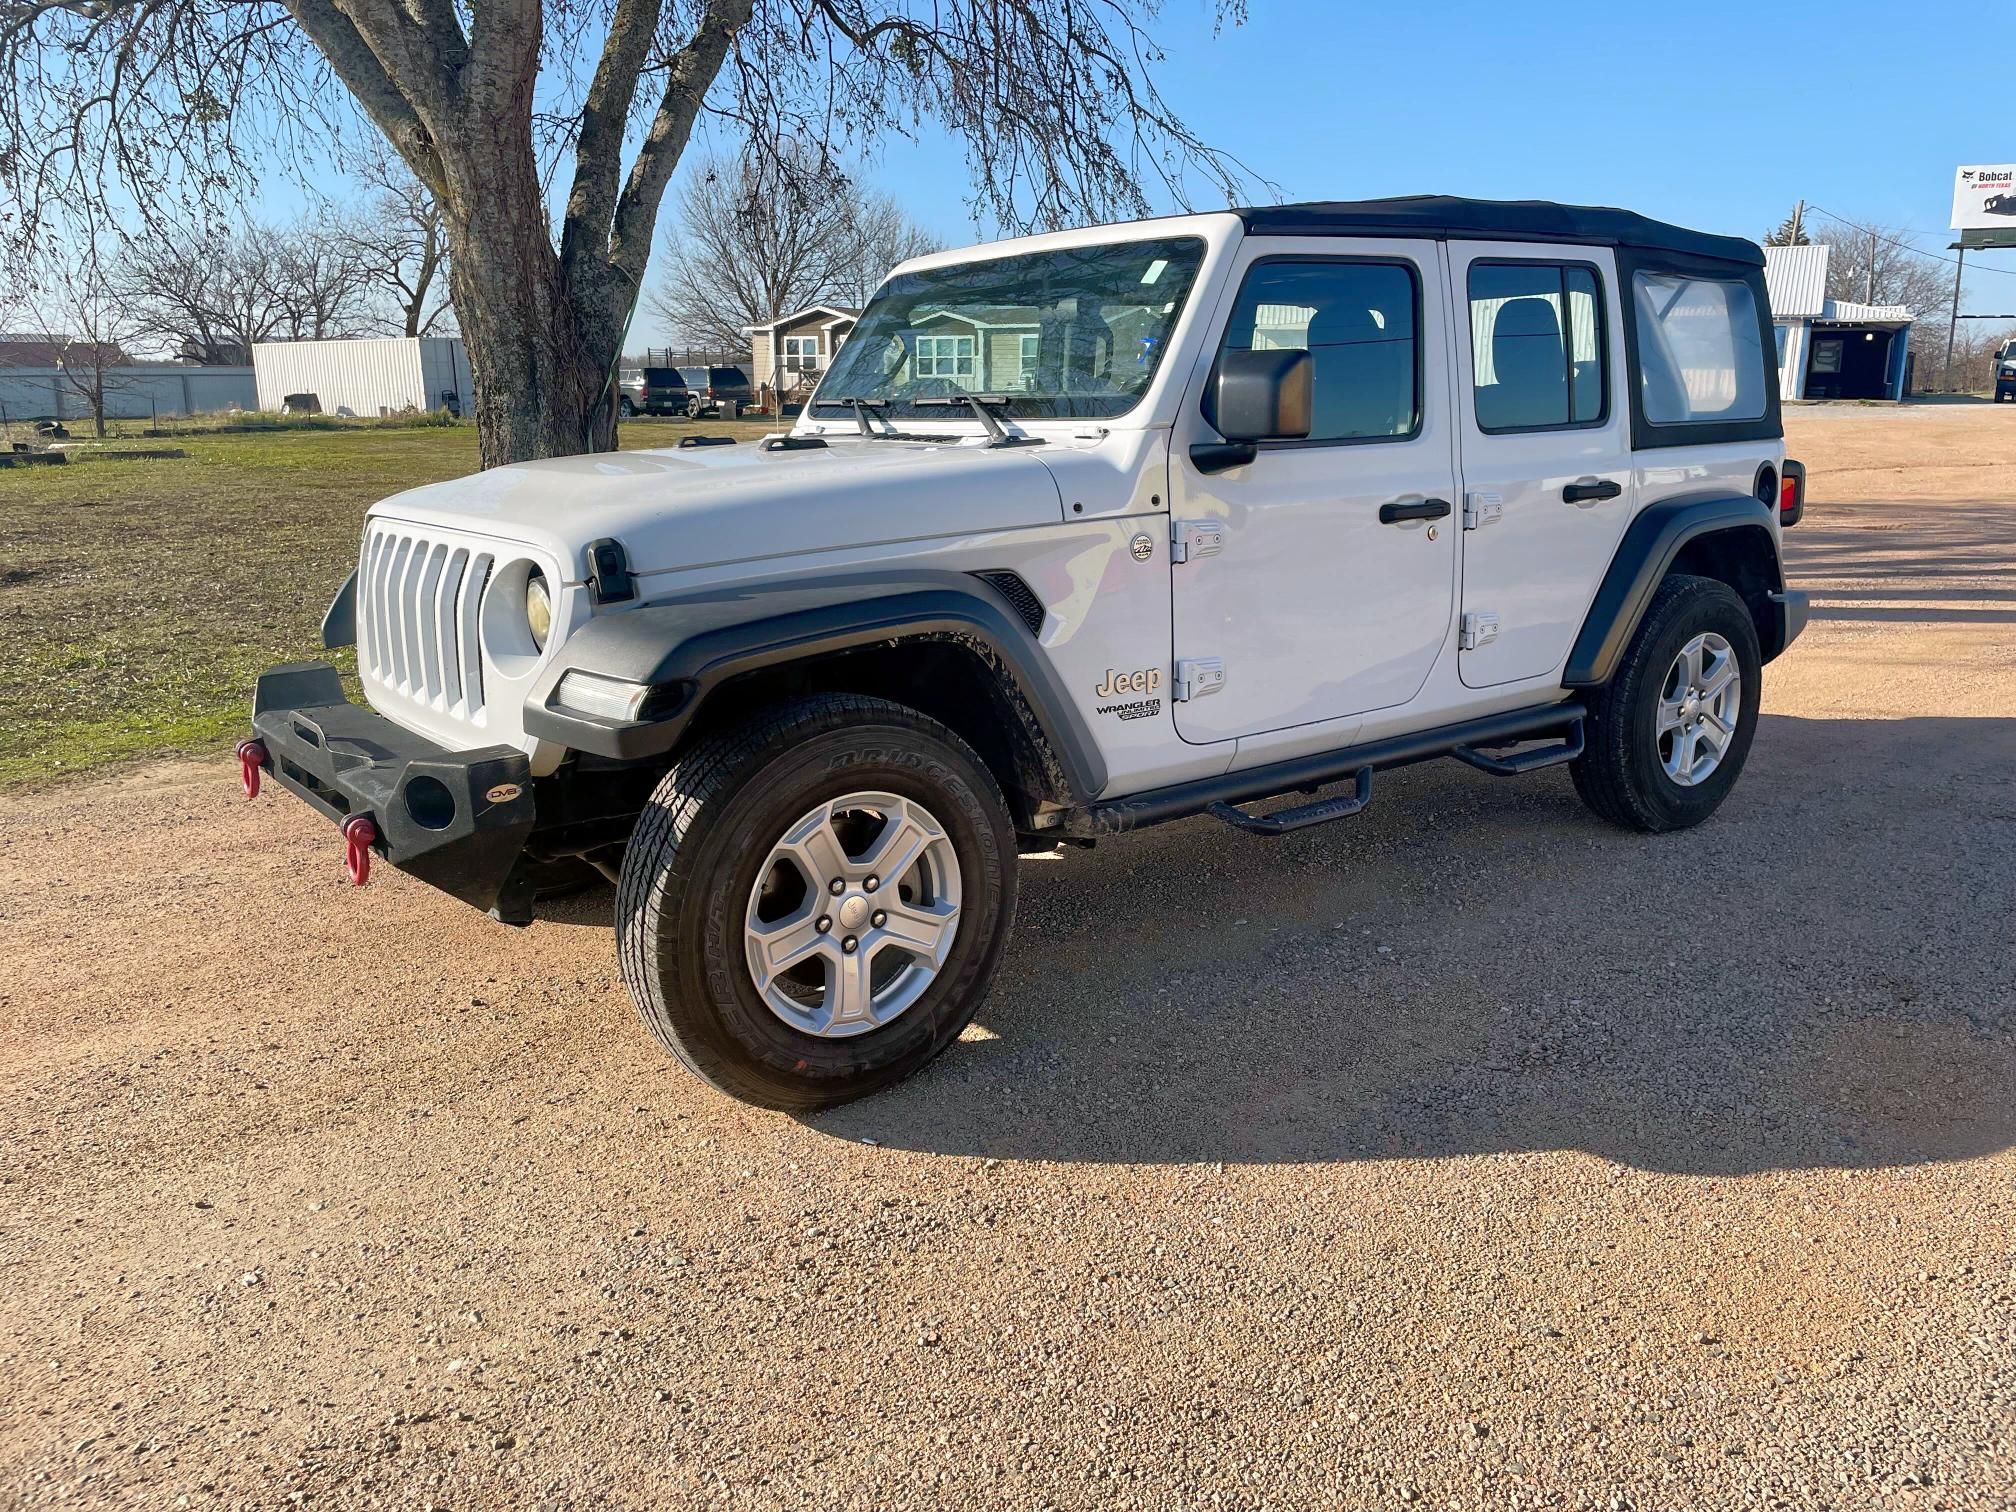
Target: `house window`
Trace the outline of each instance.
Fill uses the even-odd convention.
[[[920,336],[915,339],[916,370],[918,377],[971,378],[975,375],[976,338],[970,336]]]
[[[1029,389],[1035,387],[1039,357],[1040,337],[1035,334],[1026,334],[1019,337],[1018,346],[1018,380],[1020,388]]]
[[[783,339],[784,369],[789,372],[817,372],[820,366],[819,340],[816,336],[788,336]]]

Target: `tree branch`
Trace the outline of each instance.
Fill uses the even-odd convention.
[[[348,14],[326,0],[284,0],[287,9],[364,111],[422,181],[438,196],[446,191],[445,181],[433,134]]]
[[[690,137],[693,122],[739,31],[750,19],[754,0],[707,0],[699,25],[691,39],[674,55],[660,102],[615,211],[608,250],[609,262],[629,278],[634,288],[640,282],[649,254],[653,228],[664,191]]]
[[[642,71],[658,29],[661,0],[618,0],[605,45],[582,110],[575,149],[576,169],[565,212],[561,243],[561,264],[571,270],[584,252],[605,259],[621,181],[623,140]]]

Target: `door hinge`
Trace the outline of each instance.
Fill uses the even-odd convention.
[[[1221,520],[1175,520],[1171,521],[1172,539],[1172,562],[1180,564],[1195,559],[1218,555],[1223,548],[1225,528]]]
[[[1224,686],[1226,676],[1223,658],[1198,658],[1181,660],[1175,664],[1173,684],[1173,697],[1175,701],[1189,701],[1219,692]]]
[[[1466,650],[1476,649],[1495,640],[1498,636],[1500,625],[1499,615],[1495,612],[1471,611],[1461,615],[1459,648]]]
[[[1474,530],[1502,519],[1503,510],[1503,496],[1499,492],[1469,492],[1465,498],[1463,514],[1463,529]]]

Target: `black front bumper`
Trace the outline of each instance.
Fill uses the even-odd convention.
[[[370,710],[347,701],[337,672],[325,662],[276,665],[257,679],[252,728],[267,752],[267,770],[282,785],[340,824],[354,815],[368,816],[378,833],[375,851],[392,865],[514,925],[531,921],[533,888],[524,849],[536,816],[528,757],[512,747],[492,746],[470,751],[447,751]]]

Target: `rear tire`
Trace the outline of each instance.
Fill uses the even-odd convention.
[[[637,413],[635,405],[626,395],[619,400],[619,414],[622,419],[632,419]]]
[[[1571,764],[1572,781],[1586,805],[1600,817],[1623,828],[1652,834],[1699,825],[1719,807],[1739,776],[1753,738],[1761,693],[1761,660],[1755,627],[1746,605],[1729,586],[1715,579],[1676,574],[1663,581],[1610,682],[1588,695],[1584,754]],[[1733,670],[1733,683],[1716,690],[1717,680]]]
[[[617,894],[616,929],[621,974],[647,1027],[689,1070],[720,1091],[759,1106],[803,1112],[869,1095],[917,1071],[955,1039],[984,999],[1012,925],[1016,888],[1015,839],[1007,805],[986,766],[956,734],[916,710],[867,696],[828,693],[784,704],[697,744],[662,778],[625,852]],[[931,941],[928,954],[905,948],[906,938]],[[895,873],[885,880],[873,871],[879,855]]]

